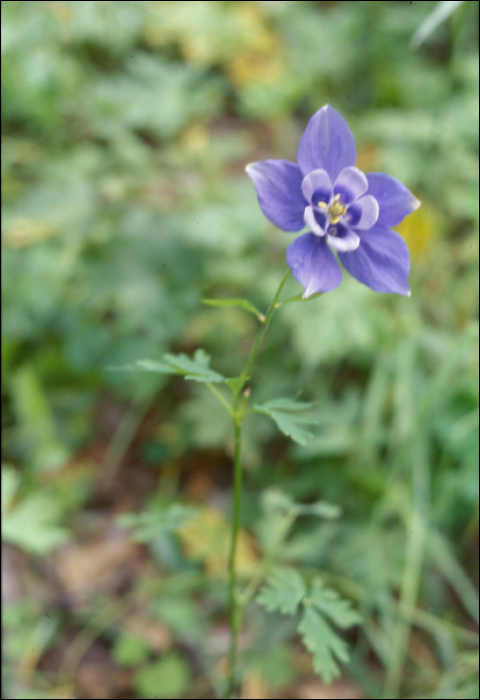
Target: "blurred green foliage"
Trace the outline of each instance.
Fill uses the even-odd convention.
[[[276,554],[277,564],[321,570],[329,584],[356,601],[365,629],[353,641],[353,662],[349,671],[370,698],[381,697],[384,680],[394,688],[401,672],[403,697],[478,698],[477,667],[471,654],[477,605],[475,563],[478,528],[478,43],[478,3],[463,3],[415,49],[410,42],[437,2],[144,2],[6,2],[2,3],[3,455],[9,465],[4,472],[6,540],[30,553],[44,555],[67,537],[75,541],[81,530],[80,516],[98,508],[89,446],[108,442],[99,470],[113,477],[145,416],[154,412],[156,423],[142,439],[135,457],[157,473],[163,502],[184,497],[181,478],[169,475],[172,463],[231,448],[224,418],[211,395],[190,381],[184,389],[164,375],[113,372],[106,369],[173,352],[207,348],[214,370],[234,377],[248,352],[258,322],[241,307],[202,307],[201,298],[248,298],[256,309],[265,310],[283,272],[287,237],[263,219],[243,166],[254,159],[295,157],[296,144],[310,115],[328,101],[345,116],[357,138],[359,167],[398,176],[422,201],[422,207],[399,228],[411,248],[411,299],[378,295],[346,278],[338,290],[307,303],[286,305],[277,312],[252,379],[257,405],[305,388],[300,399],[313,403],[314,437],[305,447],[277,440],[274,423],[255,415],[247,423],[247,496],[244,500],[244,525],[260,541],[277,515],[256,505],[262,489],[274,486],[300,501],[324,499],[342,506],[343,518],[333,521],[299,520]],[[163,677],[168,698],[186,693],[193,673],[175,648],[158,660],[147,658],[145,640],[119,630],[112,652],[118,666],[140,665],[133,684],[139,697],[151,697],[156,678]],[[187,558],[172,533],[151,537],[151,557],[160,571],[195,577],[182,592],[186,607],[203,595],[205,615],[219,616],[224,600],[214,581],[205,583],[200,566]],[[48,696],[48,682],[24,673],[21,626],[30,624],[21,608],[6,621],[12,697]],[[275,633],[258,607],[247,621],[257,634],[251,651],[257,660],[270,645],[285,651],[293,629],[287,624]],[[121,421],[102,420],[110,402],[125,409]],[[184,634],[172,611],[161,612],[176,639]],[[61,641],[61,624],[46,635],[41,650]],[[159,494],[141,503],[149,514]],[[409,644],[411,627],[422,650]],[[35,608],[30,616],[40,624],[42,610]],[[208,650],[200,668],[212,666]],[[286,295],[299,293],[291,279]],[[381,671],[371,672],[373,657]]]

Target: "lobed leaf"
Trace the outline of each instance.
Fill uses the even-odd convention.
[[[342,628],[347,628],[360,622],[361,618],[357,612],[353,610],[350,601],[341,598],[337,591],[326,587],[317,579],[313,582],[309,597],[310,604],[323,614],[328,616],[336,625]]]
[[[187,521],[197,514],[197,509],[180,504],[175,503],[165,507],[157,507],[138,513],[131,513],[122,515],[117,518],[117,522],[120,526],[133,528],[133,539],[137,542],[149,542],[153,540],[161,534],[173,532],[177,531],[185,525]]]
[[[267,415],[276,423],[280,431],[299,444],[304,445],[313,436],[312,433],[300,426],[318,424],[317,420],[308,416],[300,415],[303,411],[310,409],[313,405],[312,403],[300,402],[290,399],[281,398],[272,400],[262,405],[256,405],[252,408],[257,412]]]
[[[359,622],[361,617],[351,608],[351,602],[341,599],[336,591],[325,587],[318,579],[314,580],[308,595],[302,576],[295,569],[283,568],[274,571],[267,579],[266,585],[262,588],[256,600],[269,611],[278,611],[287,615],[293,615],[297,612],[299,604],[303,604],[304,609],[298,628],[307,649],[312,653],[314,669],[327,684],[340,675],[339,662],[348,663],[349,657],[347,645],[335,631],[327,618],[336,625],[342,628],[346,628]]]
[[[284,614],[292,615],[296,613],[299,604],[305,595],[306,591],[305,585],[303,579],[295,570],[284,568],[277,570],[267,578],[267,583],[261,590],[256,600],[270,612],[274,611],[278,611]]]
[[[302,635],[304,645],[311,653],[313,657],[313,664],[315,672],[320,674],[325,682],[329,683],[341,674],[337,660],[346,663],[349,659],[348,648],[346,644],[336,633],[321,614],[311,606],[306,605],[297,631]]]
[[[69,536],[68,531],[59,525],[62,513],[62,509],[54,495],[48,492],[33,493],[20,499],[18,498],[19,478],[13,468],[6,466],[2,466],[2,538],[28,552],[38,555],[45,555],[67,540]]]
[[[162,361],[144,360],[140,360],[136,362],[136,366],[142,370],[162,373],[183,375],[186,380],[190,380],[198,382],[217,383],[226,383],[227,379],[220,374],[210,369],[210,356],[202,349],[196,349],[193,359],[182,353],[177,355],[169,354],[164,355]]]
[[[115,368],[110,369],[117,369],[132,370],[139,369],[147,371],[154,372],[169,374],[176,374],[177,372],[170,366],[164,362],[157,361],[147,359],[136,361],[135,365]]]

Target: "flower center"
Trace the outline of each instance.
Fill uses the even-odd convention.
[[[336,195],[333,201],[328,209],[328,213],[332,224],[336,224],[342,216],[346,214],[347,209],[346,208],[340,199],[340,195]]]
[[[337,224],[342,216],[346,215],[347,209],[343,203],[340,198],[339,194],[334,197],[334,198],[330,205],[328,205],[324,202],[318,202],[317,206],[322,209],[326,211],[328,219],[328,226],[331,224]],[[337,232],[333,230],[328,232],[333,235]]]

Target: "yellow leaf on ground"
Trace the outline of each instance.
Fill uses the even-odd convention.
[[[245,700],[266,700],[270,697],[269,693],[269,689],[267,684],[260,673],[256,672],[247,672],[243,680],[241,697]]]
[[[405,240],[409,248],[412,259],[420,260],[427,255],[439,230],[439,223],[438,216],[435,210],[427,203],[422,202],[420,209],[404,219],[399,226],[395,228]]]
[[[185,148],[187,150],[193,153],[198,153],[206,151],[209,146],[209,135],[206,129],[202,126],[198,124],[193,124],[185,130],[182,136],[182,144]]]
[[[236,19],[244,31],[245,40],[242,47],[226,64],[226,71],[233,84],[239,87],[252,83],[271,84],[280,79],[285,72],[286,68],[281,58],[282,48],[278,37],[268,28],[260,11],[253,6],[242,3],[235,10]]]
[[[204,563],[206,569],[210,575],[221,578],[225,578],[228,564],[228,555],[230,543],[230,524],[222,512],[213,508],[206,506],[200,510],[197,516],[189,520],[178,532],[186,556],[193,559],[201,559]],[[259,562],[254,539],[244,530],[240,530],[237,545],[237,570],[240,575],[251,575]]]
[[[58,232],[58,228],[47,222],[30,218],[22,217],[16,217],[5,224],[3,236],[3,240],[5,245],[10,248],[25,248],[39,243],[49,238]]]

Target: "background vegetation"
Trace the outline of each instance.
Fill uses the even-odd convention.
[[[248,425],[241,565],[245,574],[254,570],[282,513],[282,492],[304,504],[320,499],[341,507],[327,519],[300,517],[276,550],[274,560],[317,573],[358,608],[364,623],[344,636],[353,655],[341,681],[327,687],[312,673],[311,662],[288,617],[271,618],[256,604],[248,612],[243,643],[247,663],[242,691],[243,698],[478,698],[478,330],[478,3],[442,3],[459,7],[419,44],[411,39],[437,6],[437,2],[2,2],[3,377],[3,561],[5,698],[215,698],[225,666],[226,635],[223,544],[227,535],[231,481],[231,439],[222,410],[203,388],[164,376],[118,373],[108,368],[161,354],[207,348],[218,370],[232,377],[247,356],[257,323],[241,309],[202,307],[202,297],[245,297],[264,310],[283,274],[288,237],[263,219],[244,165],[267,157],[295,159],[297,142],[310,115],[328,101],[345,116],[357,138],[359,168],[389,172],[407,184],[423,204],[399,229],[411,248],[411,299],[377,294],[347,278],[335,292],[307,303],[287,305],[277,313],[252,380],[259,402],[284,394],[315,402],[316,435],[304,448],[279,438],[267,417],[256,416]],[[298,294],[299,286],[291,279],[287,293]]]

